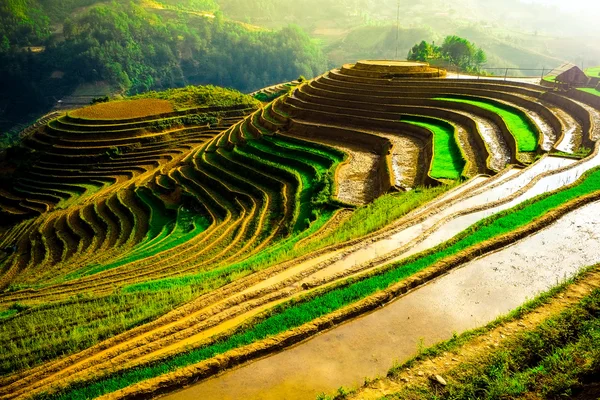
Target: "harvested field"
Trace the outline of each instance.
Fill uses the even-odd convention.
[[[168,100],[148,99],[142,99],[140,100],[116,101],[105,103],[101,103],[71,112],[69,115],[76,118],[112,120],[142,118],[156,115],[169,113],[174,111],[172,104]]]

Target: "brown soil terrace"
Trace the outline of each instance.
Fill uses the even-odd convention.
[[[142,99],[138,100],[116,101],[106,103],[101,103],[70,112],[70,115],[77,118],[94,119],[104,119],[108,120],[129,119],[147,117],[160,114],[169,113],[174,111],[172,104],[168,100],[152,99]]]

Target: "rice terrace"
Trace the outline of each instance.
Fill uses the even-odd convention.
[[[565,86],[560,77],[540,80],[461,75],[418,61],[363,60],[324,72],[321,76],[268,87],[250,95],[209,85],[147,93],[56,114],[24,131],[20,145],[8,149],[0,162],[0,399],[130,399],[161,397],[172,399],[436,398],[596,398],[600,392],[600,358],[594,343],[600,342],[600,164],[600,96],[595,88]]]

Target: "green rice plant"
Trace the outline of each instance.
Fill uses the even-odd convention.
[[[14,309],[10,309],[6,310],[0,311],[0,320],[9,318],[13,316],[18,313],[18,311]]]
[[[600,66],[596,66],[598,67],[591,67],[586,69],[585,72],[587,76],[596,78],[600,77]]]
[[[600,96],[600,90],[599,90],[596,88],[578,88],[579,90],[596,96]]]
[[[439,100],[469,104],[479,107],[498,114],[505,122],[510,132],[515,138],[519,152],[532,152],[538,150],[538,145],[539,133],[537,129],[525,115],[525,114],[510,106],[491,100],[477,99],[477,100],[466,97],[456,96],[448,96],[441,98],[434,99]]]
[[[296,232],[304,230],[316,217],[320,211],[320,208],[330,200],[333,185],[331,177],[333,164],[331,159],[321,159],[315,163],[316,155],[279,145],[279,138],[272,138],[268,141],[260,140],[251,141],[243,150],[249,152],[262,159],[271,161],[293,172],[297,172],[301,178],[302,188],[298,197],[297,207],[299,211],[294,228]]]
[[[204,153],[203,156],[208,163],[201,164],[210,170],[216,176],[226,174],[236,180],[236,183],[243,186],[249,192],[256,191],[257,195],[262,196],[262,192],[268,198],[269,206],[269,211],[265,225],[273,229],[280,224],[284,215],[284,201],[283,192],[285,188],[284,184],[279,180],[267,174],[262,173],[255,169],[247,168],[245,160],[234,159],[236,153],[223,151],[219,151],[219,153]],[[263,167],[262,163],[259,168]]]
[[[359,238],[376,231],[444,193],[453,186],[444,185],[433,188],[418,188],[412,191],[385,195],[377,199],[372,203],[356,209],[350,218],[333,231],[317,240],[311,241],[299,248],[295,248],[295,244],[315,232],[328,221],[334,211],[326,208],[308,230],[272,245],[258,254],[246,260],[206,273],[174,278],[169,278],[130,285],[123,288],[124,291],[163,290],[182,286],[199,284],[212,280],[215,276],[224,277],[237,273],[256,272],[273,265],[293,259],[328,246]]]
[[[120,267],[126,264],[144,259],[173,248],[187,242],[206,230],[210,224],[209,220],[204,216],[182,206],[178,211],[176,220],[164,226],[159,235],[135,247],[124,257],[118,259],[108,264],[96,266],[77,272],[81,275],[89,276],[104,271]]]
[[[55,399],[76,399],[91,398],[115,391],[135,383],[161,375],[189,365],[197,363],[233,349],[238,348],[297,327],[340,309],[385,289],[443,259],[485,241],[513,231],[535,220],[554,208],[574,199],[600,190],[600,169],[596,168],[582,177],[576,184],[558,191],[544,194],[478,222],[452,239],[434,248],[394,264],[377,274],[360,278],[350,278],[343,283],[281,304],[268,311],[261,317],[241,326],[230,336],[216,338],[214,343],[130,370],[118,372],[87,383],[79,383],[61,393],[45,397]]]
[[[83,293],[65,301],[33,306],[25,312],[20,312],[15,308],[8,309],[13,315],[0,324],[0,346],[3,350],[0,354],[0,376],[26,368],[29,368],[51,359],[85,349],[103,340],[150,321],[197,296],[197,292],[188,287],[170,291],[146,293],[116,293],[101,297],[90,295]]]
[[[400,121],[426,128],[433,133],[433,157],[430,171],[429,172],[430,176],[437,179],[447,179],[456,180],[460,179],[466,163],[461,152],[455,136],[455,128],[450,124],[444,121],[430,118],[403,116]]]
[[[168,278],[133,284],[126,286],[121,290],[124,292],[143,292],[169,290],[187,286],[203,286],[208,285],[212,287],[210,283],[216,280],[229,280],[229,277],[234,275],[243,276],[263,269],[274,264],[288,260],[306,253],[303,251],[297,251],[294,247],[296,243],[312,234],[322,227],[333,215],[333,210],[325,210],[310,226],[307,230],[291,236],[274,244],[257,254],[243,261],[222,267],[206,272],[174,278]]]

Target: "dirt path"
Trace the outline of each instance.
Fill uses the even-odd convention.
[[[564,279],[575,275],[581,268],[600,262],[600,248],[596,245],[600,235],[600,216],[597,212],[600,203],[594,203],[570,213],[549,227],[509,247],[471,262],[430,283],[409,293],[381,309],[328,331],[283,352],[246,365],[164,398],[171,399],[192,399],[200,396],[204,399],[311,399],[321,392],[332,392],[341,385],[348,387],[362,384],[365,377],[384,375],[394,362],[401,362],[415,355],[419,346],[427,346],[452,337],[453,333],[458,333],[484,325],[518,306]]]
[[[459,74],[453,73],[449,71],[446,79],[455,79],[476,80],[479,78],[487,80],[504,81],[523,83],[534,84],[539,84],[542,79],[539,77],[509,77],[511,76],[505,77],[494,77],[492,76],[480,77],[476,75]]]

